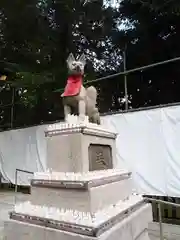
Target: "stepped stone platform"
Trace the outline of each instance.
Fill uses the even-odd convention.
[[[51,126],[47,129],[46,133],[48,148],[48,163],[50,168],[47,172],[35,173],[31,183],[31,195],[28,201],[19,203],[15,205],[14,209],[10,214],[10,220],[5,223],[5,235],[7,240],[11,240],[58,239],[66,240],[85,239],[101,239],[108,240],[112,239],[133,240],[149,240],[148,231],[148,223],[152,221],[152,213],[151,204],[146,203],[142,197],[134,193],[134,189],[131,173],[124,169],[117,169],[116,165],[115,142],[117,134],[106,130],[101,127],[94,124],[85,123],[77,124],[66,124]]]

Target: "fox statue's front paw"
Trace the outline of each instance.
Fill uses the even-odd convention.
[[[79,115],[78,119],[79,123],[88,124],[89,122],[89,117],[85,115]]]
[[[83,114],[81,114],[81,116],[80,114],[78,118],[79,122],[84,122],[86,118],[87,117]]]

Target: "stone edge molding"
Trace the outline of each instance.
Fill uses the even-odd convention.
[[[128,179],[131,177],[131,172],[127,172],[129,173],[124,173],[113,176],[110,176],[99,179],[88,180],[82,181],[61,180],[50,180],[32,179],[31,182],[31,186],[34,187],[52,188],[61,189],[68,189],[83,190],[87,190],[90,188],[96,187],[108,184],[119,181],[123,180]]]
[[[81,125],[73,124],[75,125],[66,124],[62,124],[53,127],[46,130],[45,131],[45,136],[47,137],[51,137],[57,135],[66,135],[75,133],[79,133],[89,135],[102,136],[107,138],[116,139],[116,138],[118,134],[110,131],[108,131],[103,128],[96,126]]]
[[[87,236],[96,237],[100,236],[103,233],[108,230],[115,225],[129,216],[134,212],[144,205],[146,204],[144,200],[140,201],[134,205],[122,211],[115,216],[105,221],[101,224],[98,226],[88,226],[72,223],[60,221],[40,217],[27,215],[14,212],[14,211],[10,212],[10,219],[22,222],[41,226],[69,232],[83,235]]]

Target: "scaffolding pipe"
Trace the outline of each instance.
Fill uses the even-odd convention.
[[[164,240],[163,233],[162,219],[161,203],[158,203],[158,208],[159,222],[160,236],[160,240]]]
[[[148,65],[147,65],[140,67],[132,69],[117,73],[107,76],[99,78],[86,82],[85,84],[87,84],[100,81],[102,80],[109,79],[122,75],[126,74],[127,75],[131,73],[138,72],[136,71],[140,71],[150,68],[155,67],[161,65],[162,65],[173,62],[178,61],[180,60],[180,57],[175,58],[171,59],[168,60],[155,63]]]
[[[125,109],[127,112],[128,108],[128,97],[127,82],[127,74],[124,74],[124,84],[125,98]],[[126,47],[123,53],[123,58],[124,72],[126,72]]]
[[[18,172],[23,172],[29,174],[34,174],[32,173],[34,172],[25,170],[19,169],[17,168],[15,172],[15,197],[14,201],[16,205],[17,194],[18,190],[18,181],[17,180],[18,176]]]
[[[175,203],[161,200],[157,199],[156,199],[145,197],[144,199],[148,202],[153,202],[158,203],[165,204],[179,208],[180,208],[180,204]]]
[[[13,128],[14,116],[14,107],[15,93],[15,88],[13,85],[12,90],[12,96],[11,109],[11,123],[10,124],[11,128]]]

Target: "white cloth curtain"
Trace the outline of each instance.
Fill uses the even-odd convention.
[[[135,181],[138,191],[143,194],[176,196],[180,197],[180,106],[172,106],[174,107],[159,108],[151,110],[132,112],[123,114],[109,115],[102,117],[102,122],[109,128],[114,130],[119,134],[117,138],[117,149],[118,167],[127,168],[133,172],[133,177]],[[0,171],[4,179],[13,183],[15,183],[15,169],[17,168],[34,172],[35,171],[43,171],[46,167],[46,140],[44,134],[45,124],[44,126],[40,126],[17,130],[8,131],[0,133]],[[30,174],[18,173],[18,184],[24,185],[28,185],[29,183]]]
[[[116,130],[119,134],[117,141],[117,156],[119,161],[119,165],[123,164],[132,171],[136,186],[140,193],[153,195],[176,196],[180,197],[180,106],[172,106],[174,107],[159,108],[157,109],[121,114],[105,116],[103,119],[104,123],[108,125],[112,129]]]
[[[0,171],[2,175],[4,181],[10,182],[15,184],[15,173],[16,169],[20,169],[32,172],[37,171],[44,171],[46,164],[46,141],[44,133],[45,126],[38,126],[36,127],[32,127],[24,129],[16,130],[1,132],[0,135]],[[18,176],[17,183],[20,185],[29,185],[29,181],[32,176],[32,174],[23,173],[18,171]]]

